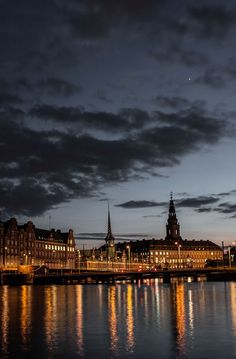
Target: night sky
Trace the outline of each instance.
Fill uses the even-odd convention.
[[[220,244],[223,239],[227,244],[236,239],[236,133],[235,129],[236,103],[236,1],[146,0],[46,0],[0,0],[0,200],[2,220],[15,216],[20,224],[32,219],[37,227],[67,230],[71,227],[79,237],[79,244],[85,243],[84,238],[96,238],[107,229],[107,199],[110,203],[113,233],[118,237],[164,238],[170,194],[172,190],[183,238],[208,239]],[[99,242],[89,241],[93,245]]]

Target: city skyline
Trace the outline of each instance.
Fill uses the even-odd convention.
[[[236,62],[234,41],[236,32],[236,7],[234,1],[213,0],[201,1],[145,1],[123,0],[113,3],[106,0],[80,1],[50,0],[46,3],[10,0],[1,2],[0,27],[1,50],[0,65],[0,175],[1,220],[16,217],[21,224],[31,220],[39,228],[73,229],[79,245],[87,239],[87,247],[103,243],[94,239],[107,233],[107,200],[110,204],[112,228],[115,238],[164,238],[170,193],[173,193],[182,238],[210,240],[220,245],[223,241],[228,244],[236,240],[236,208],[235,163],[236,137],[235,124]]]

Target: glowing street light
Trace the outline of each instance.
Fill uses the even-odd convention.
[[[78,268],[80,274],[80,260],[81,256],[79,248],[78,251]]]
[[[232,257],[235,255],[231,255],[231,249],[235,246],[235,242],[232,242],[233,246],[228,246],[228,250],[229,262],[229,268],[231,268],[232,261]]]
[[[229,268],[231,268],[231,246],[228,247],[229,263]]]
[[[178,249],[178,268],[180,268],[181,256],[180,250],[181,248],[181,244],[180,244],[177,242],[174,243],[177,245]]]
[[[126,248],[128,251],[128,262],[127,260],[128,267],[129,269],[130,257],[130,246],[128,245],[127,244]]]

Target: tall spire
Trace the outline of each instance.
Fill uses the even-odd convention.
[[[175,241],[181,239],[180,234],[180,226],[177,219],[176,214],[174,202],[173,197],[173,193],[171,192],[170,196],[169,209],[169,213],[166,228],[166,239],[175,240]]]
[[[170,193],[170,197],[169,212],[169,217],[176,217],[175,207],[173,199],[173,192]]]
[[[108,217],[107,234],[105,239],[107,251],[107,260],[113,260],[115,257],[115,239],[112,233],[112,229],[111,225],[110,214],[109,201],[108,204]]]
[[[113,237],[111,225],[110,215],[109,200],[108,202],[108,222],[107,231],[106,242],[111,241],[115,242],[114,241],[114,237]]]

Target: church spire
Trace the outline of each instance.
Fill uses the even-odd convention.
[[[108,203],[108,220],[107,231],[106,242],[113,241],[114,241],[114,238],[112,232],[111,222],[110,218],[110,214],[109,201]]]
[[[112,233],[111,221],[110,217],[110,213],[109,202],[108,203],[108,217],[107,232],[106,239],[105,237],[107,252],[107,259],[110,260],[114,259],[115,255],[115,242],[114,244],[115,239]]]
[[[169,217],[176,217],[175,207],[173,199],[173,192],[171,192],[170,197],[169,212]]]
[[[179,240],[181,239],[180,234],[180,226],[177,219],[176,215],[175,206],[173,198],[173,193],[171,192],[170,196],[169,209],[169,213],[166,228],[166,239],[173,240]]]

